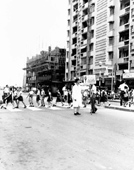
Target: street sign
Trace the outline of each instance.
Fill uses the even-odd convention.
[[[84,75],[83,77],[84,83],[88,85],[92,84],[96,84],[96,76],[94,75]]]

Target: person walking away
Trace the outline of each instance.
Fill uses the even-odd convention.
[[[85,108],[87,106],[88,94],[88,90],[86,90],[88,89],[84,90],[83,95],[83,102]]]
[[[68,103],[68,108],[71,108],[72,106],[72,95],[71,90],[68,89],[68,97],[67,95]]]
[[[41,106],[43,106],[44,108],[45,104],[44,100],[45,98],[45,90],[43,88],[41,91]]]
[[[124,86],[124,93],[125,91],[124,96],[124,106],[125,108],[127,104],[129,99],[128,92],[128,87],[126,86]]]
[[[66,85],[62,88],[63,94],[64,102],[67,103],[67,97],[68,93]]]
[[[51,107],[52,105],[52,100],[53,100],[51,91],[49,89],[48,92],[48,97],[47,101],[48,103],[48,107]]]
[[[32,87],[27,96],[29,103],[29,107],[34,107],[33,101],[34,91],[32,89]]]
[[[122,83],[119,87],[118,89],[120,90],[120,105],[121,107],[124,101],[125,88],[124,88],[126,85],[128,91],[129,89],[129,88],[125,81],[122,81]]]
[[[14,104],[14,108],[17,107],[18,104],[17,104],[17,100],[18,94],[17,88],[14,87],[13,92],[13,103],[16,104],[16,107]]]
[[[26,104],[25,104],[23,99],[21,87],[18,89],[17,104],[17,107],[15,108],[19,108],[19,103],[22,102],[24,106],[24,108],[26,108]]]
[[[61,102],[62,106],[64,106],[63,99],[63,98],[58,88],[57,93],[57,100]]]
[[[73,101],[74,115],[82,115],[79,113],[80,107],[82,104],[82,97],[81,88],[79,84],[79,78],[76,78],[75,80],[75,84],[72,89],[72,97]]]
[[[6,85],[3,91],[2,100],[3,98],[3,103],[5,103],[5,100],[9,94],[9,87],[10,86]]]
[[[39,108],[41,106],[41,102],[40,93],[41,95],[40,89],[37,89],[36,100],[36,102]]]
[[[90,113],[93,114],[97,111],[97,107],[95,106],[96,100],[96,86],[95,85],[91,85],[90,96],[91,109]]]
[[[11,86],[9,89],[9,93],[8,91],[7,95],[4,100],[5,100],[5,106],[7,107],[9,103],[11,103],[14,109],[13,96],[13,88]]]

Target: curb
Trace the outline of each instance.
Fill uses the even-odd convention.
[[[114,106],[105,106],[105,108],[110,109],[112,109],[124,111],[134,112],[134,109],[128,108],[121,108]]]

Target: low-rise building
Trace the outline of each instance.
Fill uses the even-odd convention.
[[[22,69],[25,70],[26,70],[26,83],[27,87],[31,88],[32,87],[38,87],[49,86],[55,83],[60,83],[64,80],[65,70],[65,62],[66,50],[61,48],[57,47],[53,50],[52,51],[50,46],[48,51],[41,51],[40,54],[38,54],[35,56],[31,58],[27,58],[26,68]]]

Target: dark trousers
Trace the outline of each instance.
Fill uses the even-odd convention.
[[[126,92],[122,91],[121,90],[120,97],[120,106],[122,106],[124,99],[124,93]]]
[[[95,113],[96,109],[95,104],[95,94],[93,94],[90,99],[91,107],[91,112],[94,113]]]

